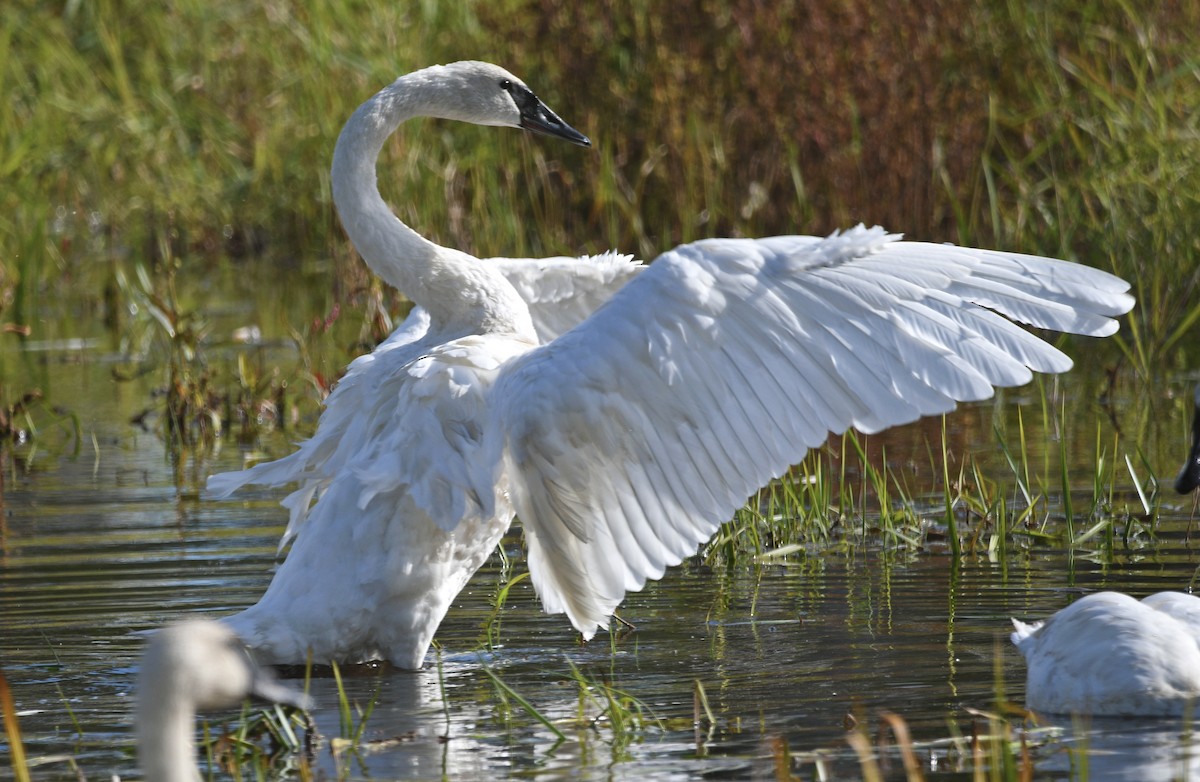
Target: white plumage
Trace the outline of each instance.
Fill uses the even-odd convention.
[[[1101,716],[1177,716],[1193,711],[1200,692],[1200,598],[1177,592],[1160,592],[1139,601],[1120,592],[1103,592],[1087,595],[1043,622],[1025,624],[1014,619],[1011,638],[1027,662],[1026,704],[1033,710],[1054,713],[1077,713]]]
[[[199,782],[193,738],[195,731],[194,721],[197,710],[212,710],[237,706],[250,697],[307,709],[308,697],[277,682],[267,669],[260,668],[251,658],[245,647],[230,628],[212,620],[192,619],[167,626],[153,634],[142,657],[137,686],[137,726],[139,763],[145,779],[155,782]]]
[[[516,512],[523,521],[533,582],[547,612],[564,612],[586,638],[603,626],[623,596],[691,554],[753,493],[834,433],[852,426],[870,433],[992,395],[994,386],[1024,384],[1035,371],[1062,372],[1072,364],[1061,352],[1006,319],[1079,334],[1108,335],[1132,304],[1125,281],[1086,266],[1038,257],[915,242],[861,226],[826,238],[712,239],[677,247],[644,268],[619,255],[588,259],[478,259],[420,238],[388,211],[375,186],[375,161],[386,137],[406,118],[428,116],[531,129],[585,145],[591,143],[552,114],[516,77],[491,64],[468,62],[430,68],[403,76],[358,108],[343,130],[334,154],[333,191],[347,233],[372,269],[411,298],[418,308],[376,352],[356,360],[331,396],[314,437],[285,459],[210,479],[210,488],[224,495],[245,484],[300,484],[288,500],[292,548],[260,603],[227,621],[272,661],[341,660],[382,656],[402,667],[417,668],[452,599],[494,548]]]

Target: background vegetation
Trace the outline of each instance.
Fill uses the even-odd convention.
[[[485,256],[578,253],[617,248],[648,258],[679,242],[712,235],[820,234],[861,221],[924,239],[957,241],[1080,259],[1132,279],[1140,305],[1116,343],[1140,372],[1195,366],[1200,274],[1200,54],[1200,6],[1180,1],[1153,4],[919,0],[907,3],[720,0],[569,2],[558,0],[364,3],[341,0],[136,3],[16,0],[0,9],[0,313],[9,330],[33,336],[104,329],[134,358],[163,352],[190,391],[209,379],[199,349],[221,279],[250,289],[265,311],[279,311],[281,295],[298,306],[263,328],[294,337],[313,357],[306,366],[319,394],[350,354],[381,335],[391,310],[341,234],[328,192],[328,160],[340,124],[358,102],[403,71],[465,57],[498,61],[525,78],[552,107],[596,141],[592,151],[509,133],[430,122],[398,133],[381,166],[385,194],[405,220],[437,241]],[[164,338],[130,340],[129,314],[156,310]],[[308,319],[340,313],[357,325],[327,341]],[[37,385],[6,372],[11,399]],[[255,383],[226,372],[218,385]]]

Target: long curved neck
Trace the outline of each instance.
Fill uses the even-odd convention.
[[[138,735],[139,764],[145,779],[157,782],[199,782],[201,778],[197,768],[193,735],[195,730],[194,711],[178,699],[171,699],[166,693],[156,696],[164,699],[152,704],[155,693],[139,694]]]
[[[510,283],[499,273],[468,254],[427,241],[397,218],[379,194],[375,166],[384,142],[404,120],[421,116],[440,116],[445,97],[433,68],[404,75],[360,106],[344,126],[335,147],[332,170],[333,198],[346,232],[364,260],[377,275],[431,313],[432,329],[448,331],[533,334],[527,306]]]

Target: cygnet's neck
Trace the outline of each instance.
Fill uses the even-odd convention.
[[[201,778],[196,765],[194,744],[195,710],[178,695],[167,692],[141,692],[139,696],[137,721],[138,729],[139,764],[145,779],[157,782],[199,782]]]
[[[403,121],[420,116],[445,116],[450,101],[438,78],[439,69],[435,67],[404,75],[360,106],[348,120],[336,143],[332,169],[333,197],[346,232],[364,260],[378,276],[431,313],[431,328],[440,332],[534,334],[527,306],[503,275],[468,254],[430,242],[399,220],[380,196],[377,185],[376,162],[385,141]]]

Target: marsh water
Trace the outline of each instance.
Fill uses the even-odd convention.
[[[439,631],[440,652],[418,673],[367,667],[347,672],[342,684],[355,709],[373,704],[357,752],[334,752],[329,739],[344,735],[337,682],[327,674],[312,679],[318,769],[329,778],[409,779],[518,777],[539,779],[858,778],[862,768],[845,735],[856,723],[875,738],[885,711],[905,719],[927,778],[969,777],[971,734],[987,733],[999,692],[1021,704],[1025,669],[1007,640],[1009,617],[1042,618],[1084,592],[1112,588],[1142,594],[1192,585],[1197,559],[1192,500],[1162,492],[1154,515],[1143,511],[1126,458],[1140,482],[1172,478],[1186,441],[1186,406],[1175,398],[1192,380],[1169,377],[1153,392],[1124,391],[1103,408],[1103,361],[1086,362],[1091,342],[1071,346],[1081,365],[1053,390],[1067,399],[1070,471],[1076,514],[1090,509],[1097,461],[1114,488],[1109,498],[1118,523],[1069,550],[1061,542],[1061,495],[1034,515],[1044,538],[1016,535],[1000,551],[983,541],[955,561],[937,528],[942,494],[928,498],[931,532],[908,542],[883,534],[821,536],[780,556],[710,568],[699,556],[627,598],[619,613],[630,625],[582,646],[563,616],[544,616],[527,580],[518,582],[491,624],[496,590],[524,568],[517,529],[465,590]],[[130,717],[131,695],[145,632],[183,614],[223,615],[254,603],[269,579],[285,517],[278,491],[252,491],[218,501],[201,488],[208,473],[241,467],[248,447],[226,442],[213,450],[169,448],[157,428],[134,423],[162,378],[113,383],[111,350],[100,341],[11,342],[5,346],[5,367],[33,367],[59,404],[79,419],[80,438],[52,433],[4,447],[0,523],[0,665],[11,686],[34,780],[135,778]],[[1200,768],[1179,722],[1024,722],[1010,711],[1003,714],[1026,741],[1039,778],[1177,778]],[[997,444],[997,421],[1023,420],[1033,430],[1040,411],[1037,392],[1023,389],[948,417],[946,438],[958,455],[971,454],[987,479],[1012,486],[1012,470]],[[940,420],[871,437],[867,453],[900,474],[940,447]],[[623,724],[603,714],[602,683],[637,701],[644,719]],[[493,683],[495,675],[567,734],[562,741]],[[885,775],[903,777],[898,755],[884,751]],[[266,443],[271,452],[286,452],[291,430]],[[212,731],[238,719],[234,713],[210,717]],[[1055,439],[1034,432],[1031,452]],[[489,626],[494,643],[480,644]]]

